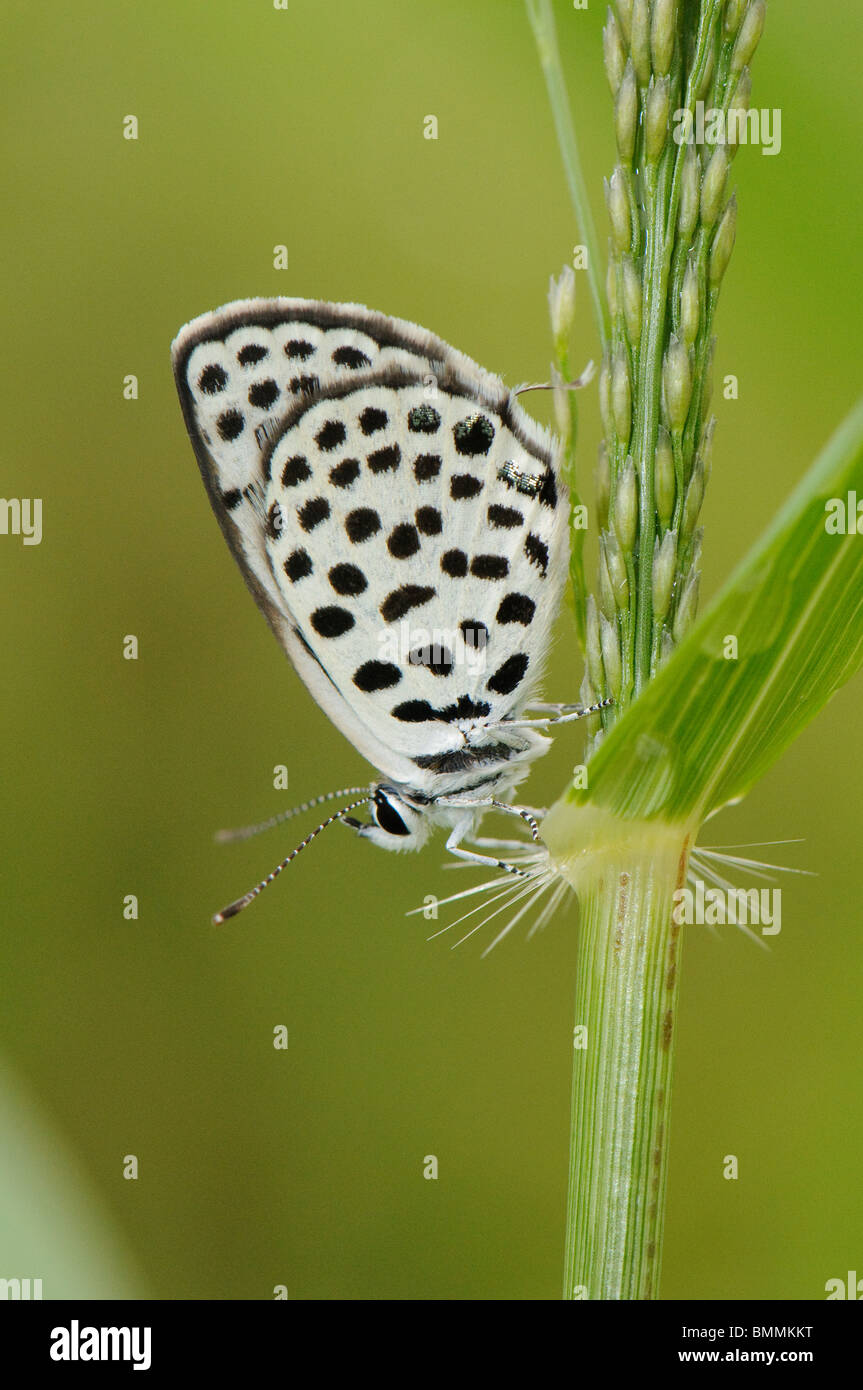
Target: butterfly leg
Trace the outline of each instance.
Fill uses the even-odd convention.
[[[471,844],[482,850],[494,850],[500,853],[516,854],[524,850],[525,842],[521,840],[511,840],[489,837],[481,837],[477,836],[471,838]],[[457,861],[444,866],[454,869],[471,866],[471,860],[458,857]],[[493,862],[490,858],[482,862]],[[493,863],[498,863],[498,859],[494,859]]]
[[[520,728],[543,729],[551,726],[575,721],[597,713],[614,703],[609,697],[587,707],[579,704],[548,704],[532,702],[525,707],[529,709],[534,709],[546,712],[540,718],[509,719],[502,720],[489,728]]]
[[[491,856],[479,854],[461,847],[461,842],[469,832],[473,823],[473,815],[457,823],[449,837],[446,844],[447,850],[455,856],[468,861],[489,865],[502,869],[516,876],[528,877],[525,871],[513,864]],[[480,801],[463,799],[456,797],[441,798],[438,804],[455,807],[462,806],[472,809],[493,809],[509,814],[518,816],[528,825],[534,844],[540,840],[539,829],[536,819],[528,808],[512,805],[490,797]],[[488,847],[493,847],[493,842],[489,842]]]
[[[528,701],[524,709],[543,711],[543,713],[560,713],[579,710],[585,707],[579,702],[560,702]]]
[[[512,840],[490,837],[474,837],[471,842],[473,844],[483,848],[503,849],[517,851],[524,848],[524,841],[516,840]]]
[[[463,861],[498,868],[519,877],[525,877],[524,871],[512,864],[493,856],[479,853],[462,847],[461,842],[470,832],[474,822],[474,816],[470,815],[457,823],[453,829],[446,843],[446,849],[457,858]],[[490,800],[487,804],[492,805]]]

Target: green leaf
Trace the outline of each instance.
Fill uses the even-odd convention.
[[[590,791],[570,790],[569,800],[603,806],[620,817],[661,818],[678,823],[700,821],[717,808],[745,794],[824,705],[863,664],[863,531],[856,533],[856,494],[863,503],[863,400],[836,433],[765,533],[660,673],[610,732],[590,763]],[[826,528],[830,499],[839,499],[848,513],[846,534],[829,534]],[[727,659],[724,645],[729,635],[737,638],[737,659]]]
[[[25,1297],[51,1299],[136,1299],[150,1296],[144,1279],[115,1224],[112,1214],[49,1115],[42,1112],[35,1095],[0,1061],[0,1278],[31,1281]],[[121,1152],[113,1156],[116,1185],[114,1206],[122,1207]],[[41,1280],[41,1294],[32,1281]]]

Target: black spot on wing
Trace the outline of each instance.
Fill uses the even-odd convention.
[[[285,574],[292,583],[296,583],[303,578],[311,574],[313,569],[311,558],[304,549],[298,549],[291,553],[284,562],[283,566]]]
[[[473,558],[470,566],[471,574],[475,577],[487,580],[499,580],[508,576],[509,568],[508,560],[502,556],[486,554],[480,554]]]
[[[418,482],[424,482],[429,481],[438,475],[442,466],[442,460],[439,455],[431,454],[424,454],[418,456],[414,462],[413,467],[415,477]]]
[[[429,506],[424,506],[417,509],[415,516],[415,521],[418,528],[423,534],[431,536],[441,534],[443,527],[442,515],[436,508]]]
[[[517,623],[526,626],[530,624],[535,614],[535,603],[529,596],[519,593],[510,593],[504,597],[497,611],[496,619],[499,623],[506,624]]]
[[[489,525],[498,529],[513,529],[523,524],[524,520],[523,514],[518,509],[495,504],[491,504],[488,509],[487,514]]]
[[[339,447],[344,441],[346,437],[346,428],[340,420],[332,419],[324,424],[315,437],[318,448],[325,452],[330,452]]]
[[[443,554],[440,561],[441,570],[452,578],[461,578],[466,576],[468,567],[468,558],[464,551],[457,549],[450,549]]]
[[[217,428],[220,438],[226,442],[232,442],[242,433],[245,423],[244,417],[238,409],[231,409],[220,415],[217,420]]]
[[[399,559],[407,559],[415,555],[420,548],[420,540],[416,527],[408,523],[401,523],[394,528],[387,540],[387,548],[393,557]]]
[[[240,349],[237,353],[237,360],[242,366],[253,365],[264,359],[269,355],[269,351],[268,347],[262,344],[248,344]]]
[[[365,507],[356,509],[347,514],[345,521],[345,528],[351,543],[358,544],[364,542],[376,534],[381,528],[381,521],[377,512],[370,508]]]
[[[539,499],[542,504],[549,508],[554,509],[557,505],[558,495],[554,475],[551,470],[547,468],[542,478],[542,482],[539,494]]]
[[[376,474],[389,471],[395,471],[398,467],[401,457],[400,447],[396,444],[392,444],[381,448],[367,455],[367,463],[372,473]]]
[[[385,622],[389,623],[399,620],[414,608],[421,606],[435,596],[436,590],[432,587],[413,584],[405,584],[390,592],[380,606],[380,611]]]
[[[200,391],[208,395],[218,394],[224,390],[228,381],[228,376],[224,369],[218,364],[211,364],[204,368],[198,378],[198,386]]]
[[[480,414],[457,423],[453,429],[453,437],[456,450],[459,454],[468,456],[487,455],[495,436],[494,427],[487,416]]]
[[[441,418],[437,410],[428,404],[412,407],[408,414],[408,429],[413,432],[426,433],[434,433],[440,428]]]
[[[300,526],[304,531],[309,532],[315,528],[328,518],[330,514],[330,505],[324,497],[317,497],[310,500],[298,509],[297,514]]]
[[[318,608],[311,614],[310,621],[313,628],[320,636],[331,639],[342,635],[354,627],[355,619],[346,609],[333,605]]]
[[[280,396],[280,389],[274,379],[267,379],[253,385],[248,392],[248,401],[252,406],[263,409],[269,409]]]
[[[514,489],[518,492],[530,497],[538,497],[542,487],[542,477],[525,473],[517,467],[513,461],[507,460],[497,469],[497,479],[505,483],[508,488]]]
[[[367,587],[367,580],[363,572],[358,566],[348,563],[340,563],[330,568],[328,577],[331,585],[336,592],[343,596],[356,596],[364,592]]]
[[[314,345],[306,340],[298,339],[292,339],[285,344],[285,355],[290,359],[294,360],[298,359],[304,361],[315,353],[316,349]]]
[[[410,652],[408,659],[411,665],[423,667],[436,676],[450,676],[454,666],[454,660],[450,651],[441,644],[433,643],[418,648]]]
[[[352,370],[358,370],[362,368],[371,366],[371,359],[360,349],[350,346],[341,346],[332,353],[332,360],[335,365],[346,367]]]
[[[502,695],[510,694],[522,680],[527,670],[529,663],[529,656],[524,653],[517,653],[507,659],[488,680],[486,688],[494,693]]]
[[[281,481],[284,487],[294,487],[307,480],[313,475],[305,456],[294,456],[286,461],[282,471]]]
[[[238,489],[232,489],[221,493],[221,500],[226,510],[231,511],[235,509],[242,501],[242,492]]]
[[[351,485],[358,478],[360,471],[360,465],[358,459],[346,459],[332,467],[329,473],[329,480],[335,487],[345,488]]]
[[[452,722],[485,718],[492,712],[489,704],[483,701],[477,702],[467,695],[462,694],[457,701],[440,711],[440,717],[447,722]]]
[[[486,718],[491,711],[491,706],[485,702],[474,702],[468,695],[461,695],[455,703],[437,709],[426,700],[412,700],[401,703],[390,711],[392,717],[406,723],[441,722],[449,723]],[[431,767],[437,758],[456,759],[458,764],[435,770],[457,771],[486,760],[481,749],[473,750],[458,750],[454,753],[430,755],[427,759],[419,756],[413,760],[419,767]],[[508,749],[508,755],[513,751]]]
[[[400,722],[409,723],[419,723],[433,721],[438,718],[437,712],[427,700],[412,700],[401,703],[390,711],[391,716]]]
[[[451,477],[450,488],[450,495],[455,500],[468,500],[476,496],[482,491],[483,483],[481,479],[469,474],[456,474]]]
[[[380,690],[395,687],[401,680],[402,674],[398,667],[391,663],[375,661],[370,661],[365,663],[356,670],[353,677],[353,682],[357,688],[365,693],[372,693]]]
[[[529,533],[524,542],[524,551],[527,559],[539,569],[543,577],[547,576],[549,560],[548,548],[544,541],[533,533]]]
[[[487,626],[479,620],[471,619],[460,622],[460,628],[465,645],[471,649],[479,651],[484,650],[488,642],[489,634]]]
[[[386,411],[380,408],[368,406],[362,411],[359,417],[360,427],[364,435],[368,436],[386,427],[388,423],[388,417]]]

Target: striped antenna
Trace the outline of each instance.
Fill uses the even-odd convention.
[[[245,894],[214,915],[212,924],[220,924],[235,916],[252,902],[323,830],[336,821],[343,819],[352,811],[372,800],[368,789],[364,789],[365,793],[362,797],[348,804],[322,822],[263,880]]]
[[[248,839],[273,827],[295,816],[334,799],[368,793],[368,787],[352,787],[334,791],[320,795],[291,809],[283,811],[260,823],[254,825],[232,829],[224,829],[216,832],[214,838],[219,843],[229,843]]]

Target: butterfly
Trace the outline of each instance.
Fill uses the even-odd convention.
[[[185,324],[171,347],[181,407],[212,509],[256,602],[311,695],[335,725],[379,772],[379,781],[316,798],[295,812],[353,792],[358,796],[322,822],[266,879],[215,916],[221,922],[247,906],[323,828],[339,820],[387,850],[419,849],[435,826],[448,828],[447,850],[461,859],[524,874],[519,865],[466,848],[484,811],[493,808],[521,818],[538,841],[536,815],[510,800],[532,761],[551,745],[543,729],[600,709],[534,702],[568,568],[568,500],[555,439],[528,416],[502,381],[422,327],[352,304],[275,297],[234,302]],[[352,815],[362,805],[369,809],[366,822]]]

